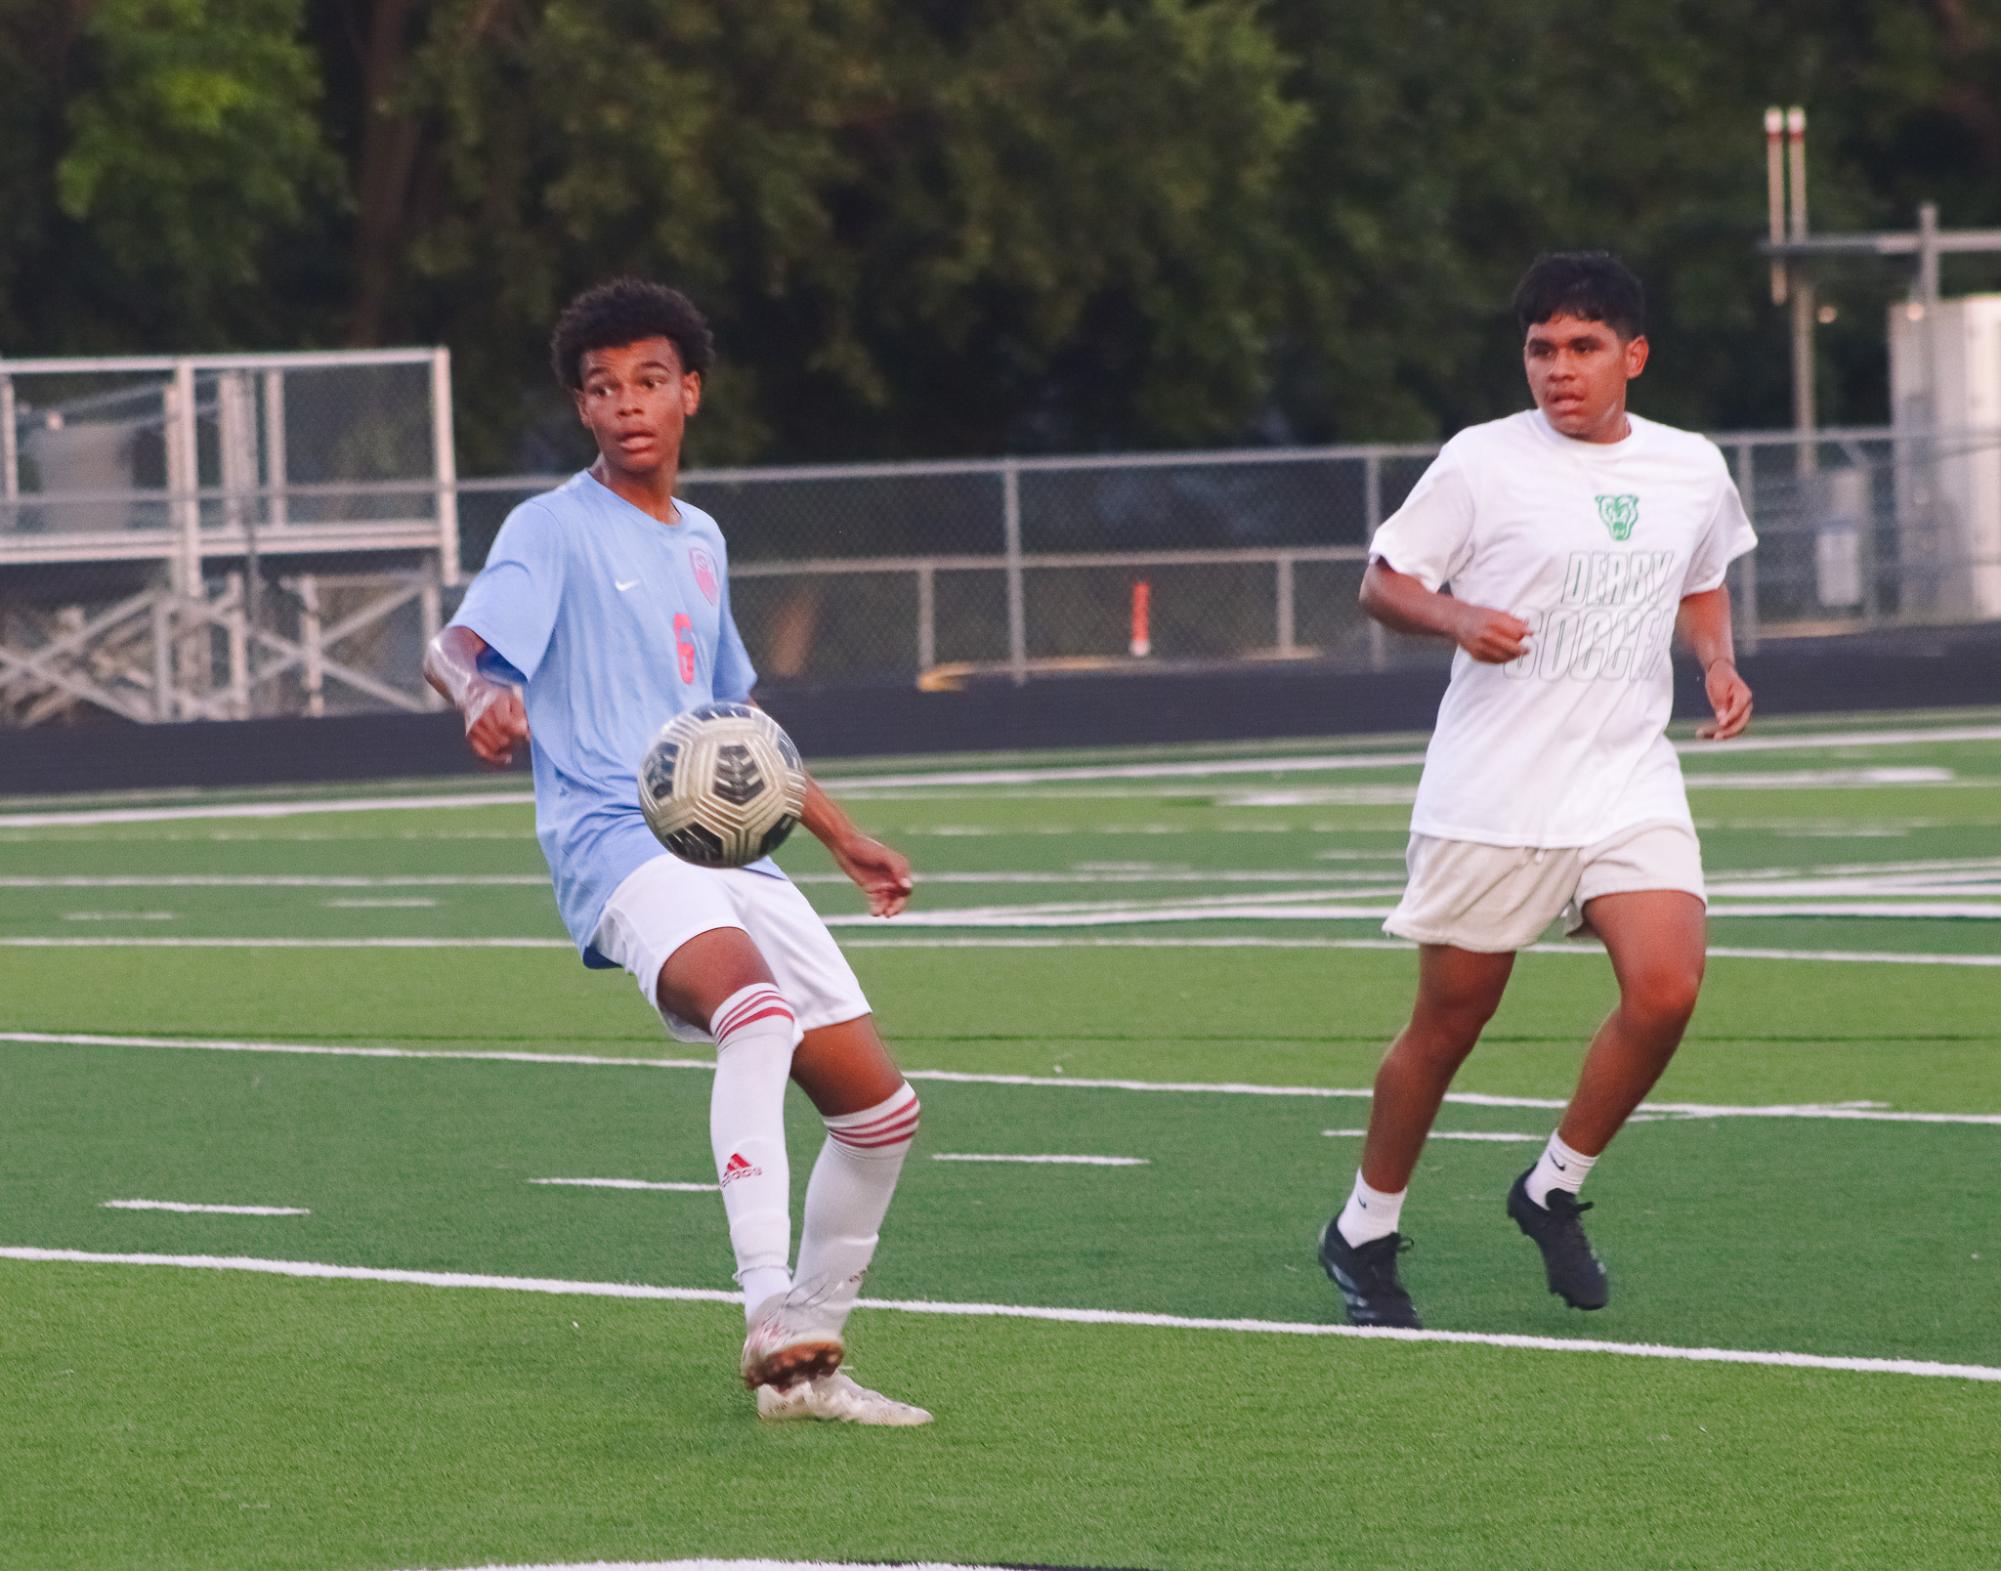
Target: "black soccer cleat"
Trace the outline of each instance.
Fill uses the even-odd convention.
[[[1548,1192],[1548,1207],[1538,1206],[1527,1194],[1526,1182],[1533,1167],[1516,1179],[1507,1196],[1506,1209],[1521,1231],[1536,1243],[1543,1256],[1549,1292],[1561,1297],[1572,1308],[1589,1311],[1605,1307],[1610,1296],[1606,1269],[1592,1248],[1578,1220],[1582,1212],[1592,1209],[1592,1203],[1579,1203],[1571,1192],[1554,1188]]]
[[[1350,1245],[1339,1231],[1335,1219],[1330,1219],[1319,1237],[1318,1260],[1343,1296],[1350,1321],[1357,1326],[1421,1329],[1421,1323],[1398,1275],[1397,1256],[1411,1247],[1410,1241],[1396,1232],[1359,1246]]]

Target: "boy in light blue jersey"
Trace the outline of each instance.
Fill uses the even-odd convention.
[[[842,1370],[843,1332],[920,1117],[917,1098],[888,1055],[854,974],[813,909],[769,858],[738,870],[695,867],[665,852],[638,808],[637,768],[653,736],[671,716],[713,700],[748,701],[757,677],[730,610],[725,540],[711,516],[674,496],[685,424],[697,411],[714,348],[704,319],[682,294],[625,278],[580,295],[557,322],[554,364],[599,452],[592,467],[512,512],[456,616],[426,652],[425,676],[461,709],[474,753],[502,765],[531,737],[537,828],[563,919],[587,966],[628,969],[673,1036],[717,1044],[709,1131],[749,1324],[740,1367],[764,1418],[824,1418],[876,1424],[923,1424],[930,1414],[860,1387]],[[810,780],[802,820],[863,890],[877,916],[900,912],[912,888],[906,859],[865,834]],[[789,1268],[791,1235],[783,1105],[787,1077],[798,1081],[824,1117],[828,1134],[807,1189],[796,1275]]]

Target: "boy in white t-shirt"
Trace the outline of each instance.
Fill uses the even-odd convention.
[[[1742,732],[1751,714],[1752,693],[1734,664],[1726,567],[1756,541],[1720,452],[1708,440],[1627,413],[1627,385],[1648,361],[1641,284],[1607,252],[1546,254],[1527,271],[1514,299],[1535,410],[1466,429],[1448,443],[1399,511],[1376,532],[1360,599],[1369,616],[1397,631],[1448,636],[1459,645],[1413,807],[1408,889],[1385,929],[1420,944],[1419,987],[1411,1018],[1379,1068],[1360,1170],[1347,1205],[1322,1231],[1319,1256],[1357,1325],[1419,1326],[1398,1272],[1399,1216],[1413,1167],[1450,1082],[1500,1001],[1516,955],[1561,914],[1572,934],[1590,928],[1607,946],[1621,1000],[1592,1040],[1575,1093],[1543,1155],[1509,1190],[1506,1212],[1541,1249],[1549,1289],[1582,1310],[1607,1303],[1607,1275],[1582,1232],[1576,1195],[1589,1169],[1657,1080],[1676,1048],[1695,1005],[1704,967],[1706,901],[1699,853],[1675,752],[1664,736],[1672,704],[1670,643],[1678,632],[1700,663],[1715,719],[1697,734],[1722,741]]]

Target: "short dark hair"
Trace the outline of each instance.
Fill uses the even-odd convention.
[[[551,340],[552,367],[560,384],[572,390],[582,387],[581,358],[590,350],[617,347],[658,336],[674,342],[683,370],[706,374],[714,359],[714,337],[701,311],[680,290],[632,277],[621,277],[602,283],[576,296],[559,315]]]
[[[1562,314],[1605,323],[1622,339],[1630,340],[1645,333],[1645,296],[1640,280],[1616,255],[1602,250],[1545,253],[1535,260],[1519,282],[1513,298],[1513,309],[1521,332]]]

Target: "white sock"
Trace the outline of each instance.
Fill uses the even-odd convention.
[[[1341,1236],[1352,1246],[1359,1246],[1396,1232],[1402,1207],[1408,1191],[1384,1192],[1370,1187],[1358,1171],[1353,1191],[1336,1224]]]
[[[1579,1153],[1570,1147],[1556,1134],[1552,1135],[1545,1150],[1526,1180],[1525,1188],[1528,1198],[1537,1205],[1547,1208],[1547,1196],[1551,1189],[1562,1189],[1574,1194],[1578,1192],[1597,1158]]]
[[[737,1265],[736,1278],[744,1291],[746,1314],[771,1295],[791,1287],[787,1264],[790,1251],[789,1175],[784,1126],[784,1100],[797,1034],[795,1017],[778,990],[769,983],[749,986],[728,997],[711,1018],[710,1031],[716,1042],[717,1062],[710,1111],[711,1142]]]
[[[880,1227],[919,1125],[920,1107],[915,1091],[906,1082],[890,1097],[868,1109],[825,1119],[828,1133],[808,1184],[798,1261],[797,1283],[842,1323],[851,1309],[878,1243]]]

